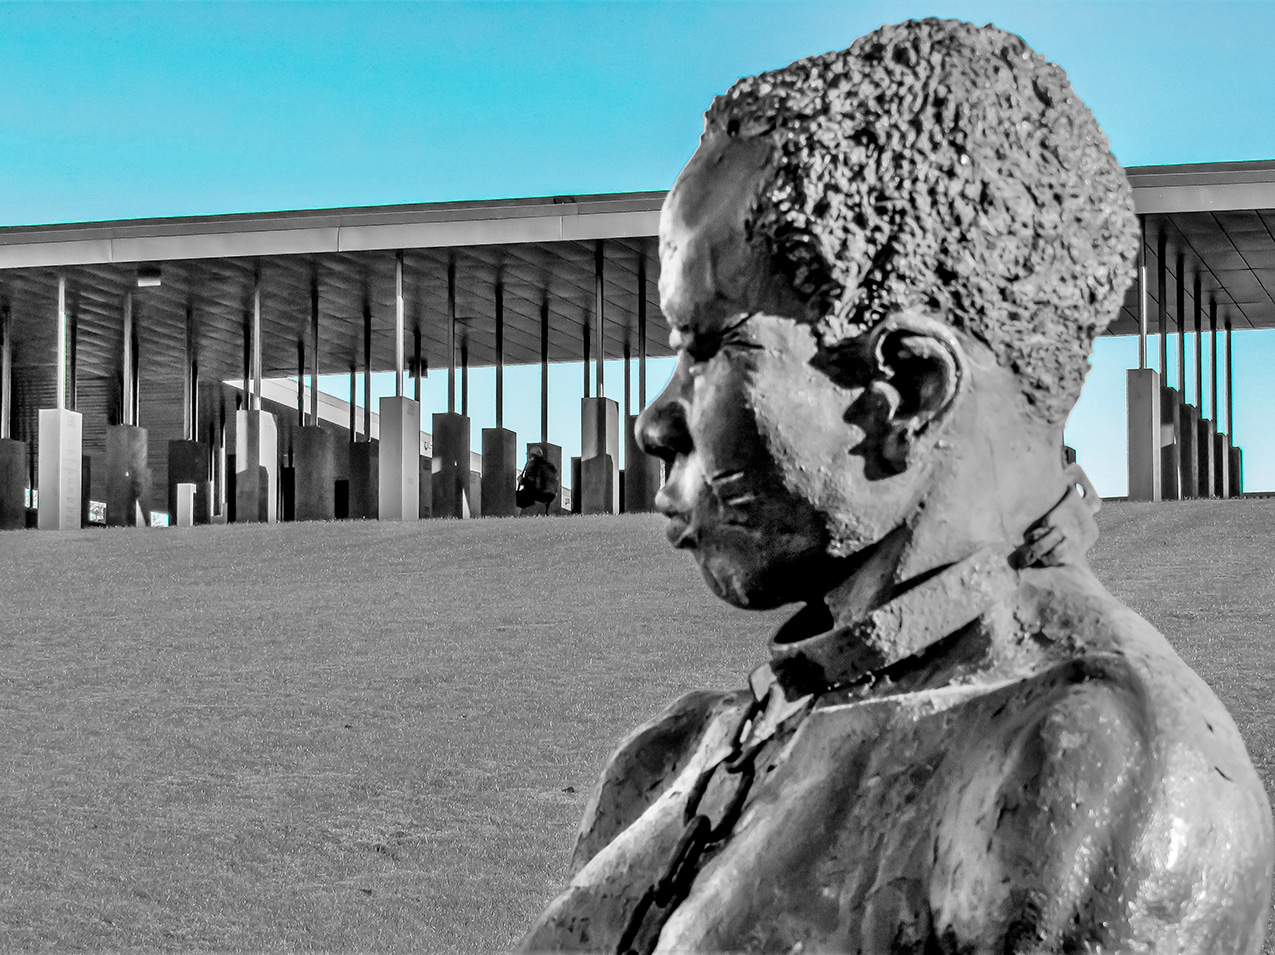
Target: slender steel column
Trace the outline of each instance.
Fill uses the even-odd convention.
[[[1220,424],[1218,416],[1218,381],[1217,358],[1217,305],[1216,300],[1211,298],[1209,312],[1211,365],[1211,419],[1215,422],[1215,427]]]
[[[1230,438],[1230,443],[1232,447],[1236,446],[1233,411],[1232,362],[1232,323],[1229,314],[1225,321],[1225,391],[1227,418],[1227,432]]]
[[[306,352],[304,338],[299,338],[297,342],[298,375],[297,390],[298,425],[303,428],[306,424],[305,415],[305,388]]]
[[[243,391],[242,400],[243,408],[248,409],[250,400],[252,375],[251,376],[251,316],[249,308],[243,311],[243,347],[242,351],[243,359]],[[239,402],[237,398],[236,408],[239,409]]]
[[[56,408],[63,411],[66,407],[67,363],[67,327],[68,323],[66,293],[66,275],[58,275],[58,282],[56,328],[57,379]]]
[[[1201,284],[1201,279],[1198,270],[1194,277],[1193,288],[1193,321],[1195,337],[1195,367],[1196,403],[1200,411],[1201,416],[1204,416],[1204,397],[1202,387],[1202,338],[1201,321],[1202,317]]]
[[[1162,386],[1168,386],[1168,354],[1167,347],[1168,321],[1167,288],[1166,236],[1162,229],[1157,238],[1157,301],[1159,344],[1159,368]]]
[[[12,356],[11,333],[11,313],[10,306],[7,302],[0,306],[0,439],[9,439],[11,435],[12,397]]]
[[[415,383],[415,402],[420,403],[422,399],[422,379],[424,372],[422,364],[422,340],[420,327],[418,323],[414,328],[413,332]]]
[[[638,295],[637,308],[638,330],[638,343],[639,413],[646,408],[647,323],[647,288],[645,245],[643,245],[639,256],[638,267]]]
[[[199,366],[197,358],[193,358],[191,362],[192,391],[191,414],[192,429],[191,430],[192,440],[197,438],[199,427]]]
[[[591,397],[590,386],[590,369],[589,365],[591,352],[590,343],[590,337],[591,327],[586,314],[583,324],[582,334],[583,346],[583,393],[584,397]]]
[[[1176,289],[1177,311],[1176,319],[1179,339],[1178,384],[1181,396],[1181,401],[1185,403],[1187,394],[1186,367],[1186,334],[1185,311],[1185,290],[1184,271],[1185,263],[1184,254],[1179,251],[1176,261]]]
[[[131,346],[131,353],[132,377],[131,386],[132,424],[140,425],[140,364],[139,322],[134,321],[132,325]]]
[[[1147,297],[1147,269],[1145,248],[1146,242],[1146,221],[1145,216],[1139,216],[1139,240],[1137,260],[1137,279],[1139,338],[1139,369],[1145,369],[1147,365],[1148,304]]]
[[[621,416],[622,425],[627,420],[627,416],[631,413],[631,352],[629,343],[627,337],[623,345],[624,381],[624,407]]]
[[[310,424],[315,426],[319,424],[318,407],[318,393],[317,380],[319,376],[319,290],[317,268],[311,275],[310,297],[311,315],[311,348],[310,381],[311,396],[310,401]]]
[[[73,411],[77,411],[78,395],[78,301],[73,299],[69,317],[69,356],[68,379],[68,408]]]
[[[133,292],[129,290],[125,292],[123,303],[123,322],[121,368],[121,411],[122,423],[128,425],[135,424],[133,413],[134,376],[133,371],[134,358],[133,349],[134,332],[133,311]],[[245,372],[245,397],[247,392],[247,376]]]
[[[449,263],[447,276],[448,288],[447,295],[448,319],[448,413],[455,413],[455,399],[456,299],[455,260],[451,259]]]
[[[193,440],[196,436],[196,426],[194,410],[197,394],[194,382],[195,346],[194,317],[193,303],[188,301],[186,306],[185,321],[185,362],[183,383],[184,387],[184,431],[183,436],[185,440]]]
[[[460,347],[461,363],[461,416],[468,416],[468,335],[466,331],[461,337]]]
[[[395,397],[402,397],[404,393],[403,381],[404,375],[404,295],[403,288],[404,254],[400,249],[396,257],[395,290]]]
[[[549,305],[547,296],[542,299],[540,311],[541,335],[541,443],[548,443],[548,375],[549,353]]]
[[[604,276],[605,260],[604,241],[598,240],[595,246],[595,306],[596,340],[594,344],[596,367],[596,391],[599,398],[604,397],[604,364],[605,342],[604,309]]]
[[[253,390],[251,398],[250,410],[260,410],[261,404],[262,378],[261,327],[261,279],[259,270],[254,277],[252,323],[252,356]]]
[[[364,336],[363,361],[364,405],[364,415],[363,428],[365,441],[370,442],[371,407],[370,384],[370,361],[372,321],[370,302],[365,296],[363,307]]]
[[[503,283],[498,280],[495,286],[495,343],[496,357],[495,380],[495,412],[496,428],[503,428],[504,380],[504,324],[503,301]]]
[[[351,363],[349,367],[349,429],[350,443],[357,442],[356,394],[356,389],[357,369],[355,364]]]

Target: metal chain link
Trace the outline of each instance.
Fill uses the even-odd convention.
[[[651,955],[667,920],[688,895],[706,850],[729,836],[738,820],[755,776],[755,759],[762,747],[785,722],[808,708],[812,697],[807,697],[775,723],[767,732],[757,734],[757,722],[770,700],[772,692],[781,692],[775,686],[761,700],[755,697],[742,719],[730,752],[702,771],[689,791],[684,816],[684,828],[672,855],[672,861],[662,877],[642,895],[619,942],[618,951],[624,955]],[[710,806],[704,806],[706,796],[710,796]]]

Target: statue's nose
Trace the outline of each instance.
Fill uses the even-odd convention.
[[[677,455],[689,453],[692,447],[683,403],[669,394],[672,386],[671,382],[663,393],[643,410],[635,424],[635,434],[639,445],[644,452],[670,464]]]

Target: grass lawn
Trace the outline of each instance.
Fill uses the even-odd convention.
[[[688,556],[669,551],[656,516],[456,522],[320,524],[0,534],[0,950],[489,952],[507,949],[562,884],[576,825],[595,776],[619,737],[683,690],[736,685],[764,657],[766,632],[782,617],[734,611],[709,596]],[[1270,791],[1275,791],[1275,556],[1275,500],[1150,505],[1108,503],[1091,561],[1109,589],[1160,628],[1231,709]]]

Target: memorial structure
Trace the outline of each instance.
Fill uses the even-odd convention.
[[[1063,72],[1003,30],[928,19],[880,29],[840,51],[741,81],[710,107],[699,147],[667,198],[660,221],[660,299],[679,358],[670,383],[638,420],[639,441],[670,468],[657,499],[673,544],[692,553],[712,591],[739,608],[803,605],[771,638],[770,658],[739,691],[693,691],[631,734],[616,752],[588,802],[567,885],[522,939],[520,951],[952,953],[1260,953],[1270,901],[1273,851],[1271,807],[1231,717],[1155,629],[1107,593],[1085,564],[1093,491],[1062,455],[1062,426],[1082,387],[1093,338],[1117,315],[1139,258],[1139,229],[1127,180]]]

